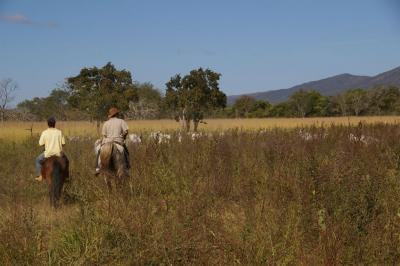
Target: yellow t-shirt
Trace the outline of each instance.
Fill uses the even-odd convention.
[[[44,154],[45,158],[47,158],[53,156],[59,156],[61,155],[62,147],[65,143],[65,140],[62,134],[61,130],[54,128],[49,128],[42,132],[39,142],[40,147],[41,146],[45,145],[45,150]]]

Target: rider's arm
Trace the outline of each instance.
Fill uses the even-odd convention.
[[[128,134],[128,128],[129,130],[127,123],[124,121],[123,120],[121,124],[122,128],[122,135],[123,139],[127,139],[126,138]]]
[[[44,146],[45,144],[45,138],[43,133],[45,132],[42,132],[39,140],[39,146]]]
[[[63,135],[61,135],[61,144],[64,145],[65,145],[65,139]]]
[[[102,135],[101,133],[102,137],[102,138],[106,138],[107,136],[106,123],[104,123],[102,127]]]
[[[123,139],[127,139],[126,138],[128,134],[128,130],[124,131],[123,135]]]

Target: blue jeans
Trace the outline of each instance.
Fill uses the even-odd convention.
[[[41,174],[41,168],[44,161],[45,160],[44,153],[41,154],[37,157],[35,162],[36,170],[36,176],[40,176]]]

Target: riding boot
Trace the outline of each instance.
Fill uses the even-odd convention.
[[[100,149],[97,153],[96,157],[95,170],[95,175],[98,175],[100,172],[99,160],[100,154]]]
[[[34,178],[38,181],[42,181],[41,169],[44,161],[45,160],[44,153],[41,154],[37,157],[35,162],[36,170],[36,178]]]
[[[124,143],[123,148],[124,146],[124,155],[126,163],[127,169],[130,169],[131,167],[129,157],[129,151],[126,145]]]

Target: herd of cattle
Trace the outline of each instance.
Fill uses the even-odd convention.
[[[226,133],[222,131],[217,133],[206,133],[202,132],[184,133],[179,132],[173,133],[164,133],[160,131],[156,131],[148,134],[137,134],[133,133],[128,135],[126,141],[127,145],[132,145],[139,144],[145,141],[154,143],[159,144],[164,144],[176,142],[181,143],[185,139],[191,141],[197,141],[203,139],[211,139],[220,138],[226,135]],[[307,142],[312,141],[320,140],[324,139],[328,137],[328,133],[324,132],[319,132],[315,133],[306,129],[300,129],[297,134],[299,138]],[[349,133],[347,136],[348,140],[353,143],[358,143],[366,145],[379,142],[377,138],[369,136],[362,134],[353,133]],[[92,137],[76,136],[70,136],[66,138],[70,142],[75,142],[85,140],[92,140]],[[263,134],[269,132],[265,128],[258,131],[259,134]]]
[[[378,139],[374,137],[362,134],[350,133],[347,136],[349,141],[353,143],[358,143],[366,145],[379,142],[379,139]],[[302,129],[300,129],[298,133],[300,138],[306,141],[318,140],[319,139],[324,139],[328,137],[328,134],[325,132],[317,134],[309,132],[309,131]]]

